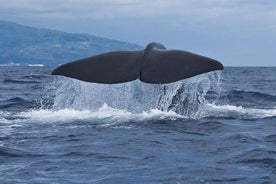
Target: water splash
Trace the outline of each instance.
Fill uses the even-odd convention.
[[[125,122],[133,120],[134,121],[160,120],[167,119],[171,119],[169,120],[180,118],[186,118],[171,111],[165,112],[156,109],[152,109],[147,112],[135,113],[131,113],[131,112],[110,107],[106,104],[102,104],[104,105],[95,111],[86,110],[64,109],[56,110],[50,109],[30,110],[32,111],[21,112],[16,115],[21,119],[15,119],[19,122],[27,121],[28,122],[43,122],[47,123],[52,122],[59,122],[82,121],[89,121],[93,120],[95,122],[100,122],[104,125],[112,123]]]
[[[249,119],[272,117],[276,116],[276,107],[263,109],[253,108],[246,108],[242,106],[230,104],[227,101],[220,98],[220,91],[224,90],[220,88],[221,76],[221,72],[211,72],[206,74],[201,75],[173,83],[167,84],[150,84],[144,83],[138,80],[126,83],[109,85],[83,82],[76,80],[63,77],[56,77],[53,81],[49,82],[43,93],[42,98],[40,98],[38,108],[32,109],[28,111],[16,113],[0,111],[0,121],[5,123],[31,121],[38,122],[61,122],[73,120],[97,120],[106,124],[132,120],[138,121],[151,120],[187,118],[198,119],[212,117],[228,118]]]
[[[144,83],[139,80],[125,83],[108,85],[104,84],[89,83],[63,77],[57,77],[50,83],[46,89],[43,97],[41,100],[41,105],[42,109],[51,109],[56,110],[67,109],[96,111],[105,104],[112,108],[124,110],[133,113],[150,112],[153,108],[165,112],[172,111],[183,116],[195,118],[198,116],[201,106],[206,103],[205,97],[208,91],[212,90],[214,91],[218,91],[222,72],[218,71],[196,76],[185,80],[184,80],[168,84],[150,84]]]

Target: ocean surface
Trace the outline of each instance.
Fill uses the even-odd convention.
[[[49,75],[54,68],[38,66],[2,66],[0,68],[0,184],[13,184],[22,183],[31,184],[62,183],[66,184],[81,183],[233,183],[276,183],[276,68],[248,67],[226,67],[223,72],[212,72],[170,84],[162,85],[145,84],[139,81],[110,85],[88,83],[63,77]]]

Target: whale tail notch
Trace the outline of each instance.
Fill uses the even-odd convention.
[[[216,70],[223,70],[223,65],[219,62],[213,59],[188,52],[179,50],[167,50],[162,44],[156,43],[150,43],[144,50],[134,51],[122,51],[110,52],[87,58],[71,62],[57,67],[52,73],[52,75],[60,75],[88,82],[111,84],[133,81],[139,78],[142,82],[159,84],[175,82],[184,79],[200,74]]]

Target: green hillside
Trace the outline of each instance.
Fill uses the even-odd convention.
[[[15,23],[0,21],[0,64],[14,63],[27,64],[43,64],[49,66],[55,66],[67,62],[87,57],[105,52],[117,50],[133,50],[142,48],[138,45],[129,43],[95,36],[86,34],[72,34],[54,30],[33,28],[34,27],[24,26]]]

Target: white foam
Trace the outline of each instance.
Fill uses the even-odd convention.
[[[276,108],[270,109],[262,109],[250,108],[246,108],[241,106],[227,105],[218,105],[207,103],[203,109],[202,110],[201,117],[211,116],[220,117],[227,117],[246,118],[250,119],[261,118],[273,117],[276,116]]]
[[[6,121],[5,117],[4,119],[5,115],[5,112],[1,111],[0,112],[0,121],[1,123],[5,123]]]
[[[0,64],[0,66],[21,66],[19,65],[21,64],[12,62],[10,63],[4,64]]]
[[[167,112],[163,112],[157,109],[153,109],[148,112],[136,113],[132,113],[125,110],[117,109],[110,107],[106,104],[105,104],[96,111],[86,110],[64,109],[57,110],[49,109],[32,110],[27,112],[22,112],[17,114],[18,118],[24,121],[37,121],[46,123],[51,122],[63,122],[79,120],[103,120],[102,123],[115,122],[122,122],[132,120],[139,121],[153,119],[163,119],[168,118],[172,119],[179,118],[183,118],[183,116],[177,114],[171,111]]]
[[[44,67],[44,65],[42,64],[28,64],[29,67]]]
[[[14,117],[14,113],[9,112],[5,111],[0,111],[0,123],[5,123],[6,124],[14,122],[13,121],[11,117]]]
[[[152,109],[148,111],[144,111],[139,113],[130,112],[125,110],[113,108],[108,106],[109,105],[105,104],[103,106],[94,111],[90,110],[79,110],[67,108],[63,109],[56,110],[52,109],[40,109],[17,113],[12,113],[8,112],[0,111],[0,123],[14,123],[27,122],[50,123],[60,123],[76,121],[88,121],[101,123],[103,127],[104,126],[116,125],[116,123],[121,122],[136,121],[134,122],[153,120],[159,120],[168,119],[170,120],[191,118],[196,119],[208,117],[236,118],[241,119],[245,118],[250,119],[272,117],[276,117],[276,108],[272,109],[263,109],[245,108],[241,106],[228,105],[224,105],[206,104],[200,111],[197,117],[187,117],[176,113],[172,111],[163,111],[156,109]]]

